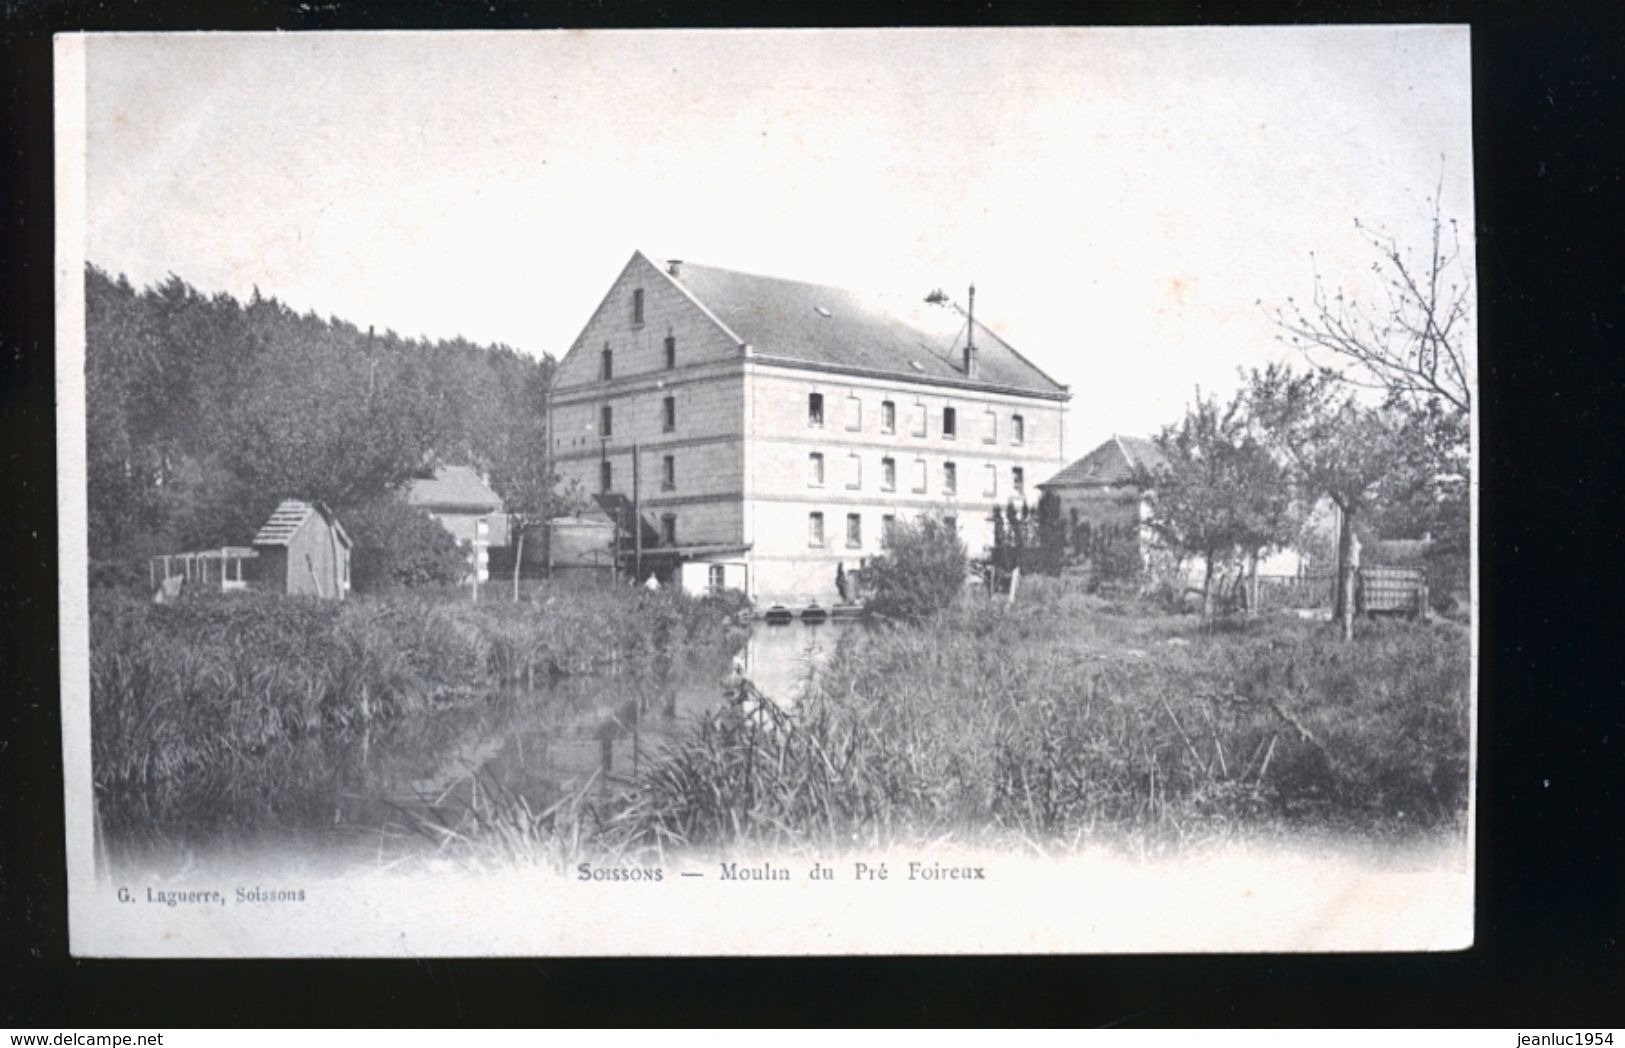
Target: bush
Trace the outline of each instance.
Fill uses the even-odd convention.
[[[881,556],[872,559],[865,573],[871,593],[866,606],[871,613],[894,619],[916,622],[952,605],[965,583],[967,570],[966,551],[953,524],[931,517],[923,517],[918,524],[901,523],[897,525]]]
[[[441,525],[425,512],[394,496],[386,496],[348,510],[340,516],[354,543],[351,571],[353,587],[359,592],[377,592],[399,586],[449,585],[458,583],[468,572],[467,554]]]

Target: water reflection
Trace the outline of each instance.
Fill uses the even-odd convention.
[[[848,624],[795,624],[775,628],[759,624],[736,656],[656,662],[605,675],[569,677],[532,689],[517,687],[482,705],[416,717],[344,734],[325,733],[260,758],[250,769],[238,769],[105,826],[114,859],[168,865],[176,856],[256,862],[267,853],[310,857],[323,867],[375,862],[432,845],[436,825],[451,825],[496,792],[518,796],[536,813],[568,794],[608,797],[627,786],[700,716],[722,703],[728,677],[741,670],[772,698],[789,706],[801,695],[810,674],[826,662]]]

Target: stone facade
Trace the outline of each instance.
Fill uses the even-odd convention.
[[[992,544],[991,507],[1012,500],[1037,502],[1037,486],[1064,463],[1066,392],[1029,393],[1016,389],[788,360],[776,346],[771,359],[735,339],[724,324],[665,270],[639,254],[627,265],[560,365],[551,403],[550,444],[559,476],[579,481],[588,492],[633,493],[633,446],[638,447],[637,494],[644,520],[662,535],[661,545],[695,549],[692,560],[728,562],[727,581],[760,602],[835,601],[837,565],[851,571],[881,552],[887,517],[902,521],[927,512],[954,516],[973,557]],[[704,547],[743,547],[742,552],[710,553]],[[699,580],[699,569],[684,568],[682,581]]]

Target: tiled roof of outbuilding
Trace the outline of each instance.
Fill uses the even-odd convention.
[[[1066,389],[1024,358],[979,321],[976,325],[977,378],[967,381],[961,362],[967,324],[964,315],[954,306],[927,306],[924,302],[892,301],[854,291],[682,262],[674,279],[760,356],[902,375],[916,379],[937,379],[1016,388],[1053,395],[1064,394]]]
[[[1097,486],[1119,485],[1131,482],[1139,468],[1154,471],[1167,465],[1167,460],[1155,442],[1144,438],[1115,435],[1086,455],[1038,486],[1042,488],[1053,487]]]
[[[407,499],[411,505],[431,508],[464,509],[495,511],[502,509],[502,501],[473,468],[466,466],[438,466],[430,478],[415,478],[408,484]]]

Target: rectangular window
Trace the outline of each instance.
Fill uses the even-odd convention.
[[[918,493],[925,493],[927,489],[927,466],[924,459],[916,459],[914,465],[914,477],[913,492]]]
[[[846,485],[848,489],[855,490],[861,488],[861,458],[857,453],[848,454],[847,478]]]
[[[809,526],[808,541],[810,547],[824,547],[824,517],[823,512],[809,512]]]
[[[662,457],[662,490],[670,491],[675,489],[675,456],[669,454]]]
[[[1024,469],[1021,467],[1012,467],[1012,485],[1014,492],[1017,496],[1024,496],[1025,492],[1024,481]]]
[[[896,491],[896,463],[894,458],[887,457],[882,459],[882,468],[881,483],[883,491]]]
[[[997,495],[997,470],[995,465],[989,464],[985,468],[985,474],[984,495],[992,497]]]
[[[942,431],[944,439],[956,439],[956,410],[952,407],[944,407],[942,421]]]
[[[848,548],[861,548],[862,544],[861,513],[848,513],[846,520],[846,544]]]
[[[664,546],[677,546],[677,519],[675,514],[668,513],[661,516],[661,541]]]
[[[943,490],[945,494],[955,494],[957,490],[957,468],[955,462],[945,462],[943,469]]]
[[[896,430],[896,410],[894,402],[887,400],[882,402],[881,409],[881,432],[887,434],[894,434]]]
[[[708,590],[714,593],[722,591],[725,587],[725,574],[724,565],[714,564],[708,567]]]
[[[813,427],[822,427],[824,423],[824,410],[823,395],[819,393],[810,393],[808,397],[808,426]]]
[[[667,336],[664,341],[665,361],[665,366],[668,371],[676,368],[676,340],[675,336]]]
[[[613,417],[612,408],[607,405],[603,405],[600,409],[599,430],[600,436],[605,437],[611,436],[613,431]]]
[[[819,452],[811,452],[809,456],[808,482],[810,486],[821,487],[824,483],[824,455]]]
[[[927,410],[924,402],[918,402],[911,408],[912,418],[911,435],[924,438],[927,434]]]
[[[632,307],[632,323],[635,325],[641,325],[644,321],[644,292],[642,288],[638,288],[633,290]]]
[[[861,400],[855,395],[846,397],[846,430],[851,431],[860,431],[862,424],[862,415]]]
[[[1011,439],[1013,444],[1020,445],[1024,444],[1025,440],[1025,429],[1023,416],[1019,415],[1012,416],[1012,422]]]
[[[882,515],[881,525],[882,541],[883,545],[888,546],[891,544],[895,533],[896,519],[894,515],[890,514]]]
[[[599,480],[600,493],[608,493],[612,490],[613,482],[613,475],[612,464],[607,461],[600,462]]]
[[[608,380],[613,378],[613,351],[606,345],[601,354],[601,379]]]
[[[675,397],[669,396],[663,399],[663,431],[668,433],[675,431]]]
[[[996,443],[997,439],[997,415],[995,409],[989,408],[984,412],[985,428],[984,443]]]

